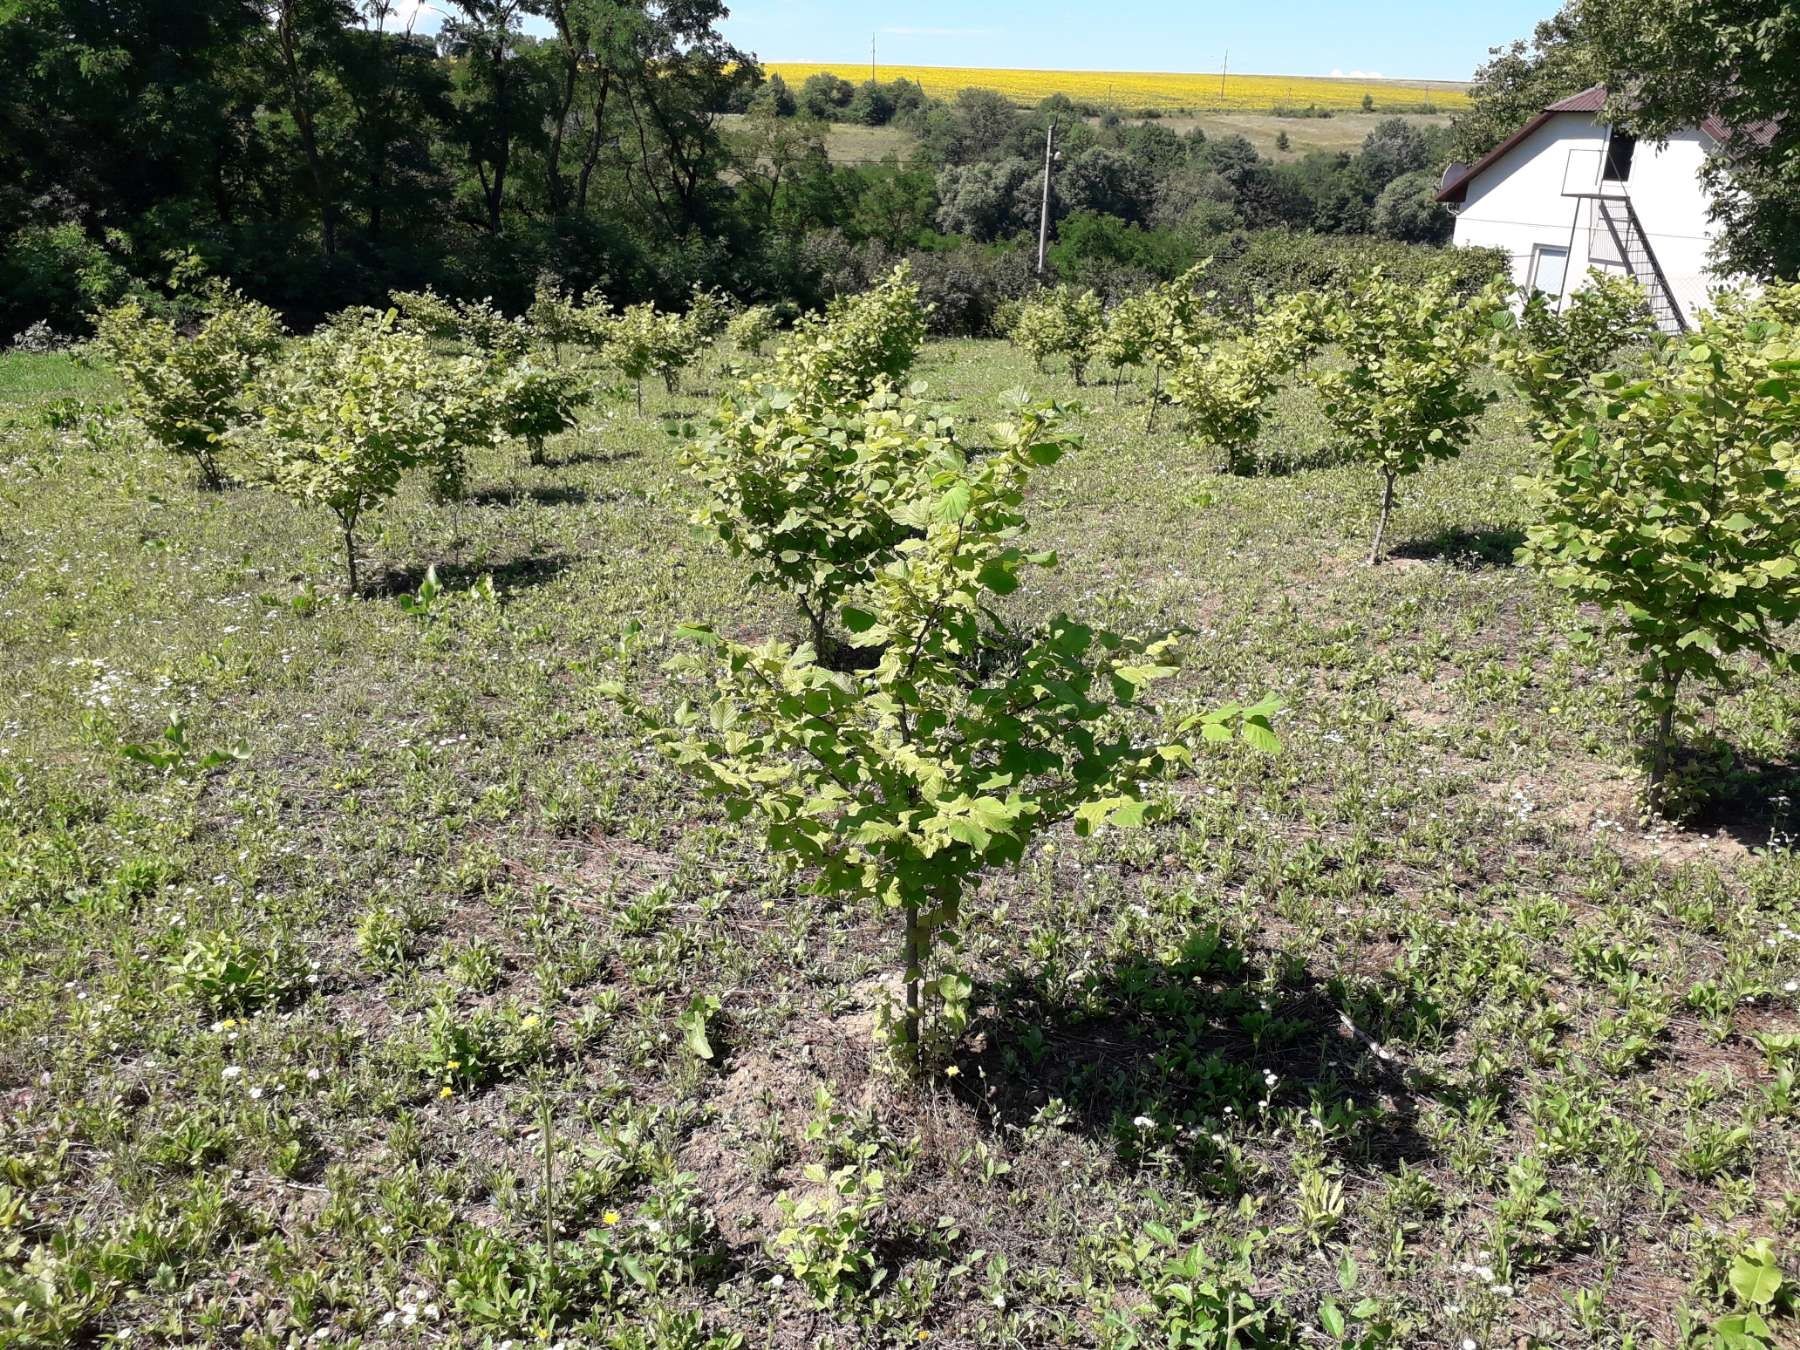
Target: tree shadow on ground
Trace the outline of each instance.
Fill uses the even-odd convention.
[[[631,462],[641,458],[642,451],[634,448],[578,450],[547,456],[544,467],[564,468],[588,465],[607,466]]]
[[[1458,527],[1445,530],[1433,536],[1399,543],[1389,551],[1392,558],[1437,562],[1465,568],[1505,568],[1514,566],[1516,550],[1525,543],[1524,531],[1514,527],[1488,527],[1472,529]]]
[[[546,584],[573,566],[575,560],[560,554],[526,556],[503,562],[475,563],[435,563],[438,583],[447,591],[465,590],[478,583],[485,576],[491,576],[495,590],[502,594]],[[415,593],[426,578],[427,567],[387,568],[369,584],[366,593],[374,597],[390,597]]]
[[[1745,755],[1715,738],[1677,750],[1668,788],[1671,800],[1676,803],[1683,827],[1711,835],[1721,832],[1748,849],[1793,848],[1800,842],[1800,761],[1770,760]]]
[[[1278,448],[1254,451],[1223,466],[1219,473],[1242,477],[1286,478],[1341,466],[1345,460],[1340,448],[1332,444],[1306,448]]]
[[[497,505],[512,506],[527,500],[540,505],[581,505],[591,503],[592,495],[587,489],[566,485],[547,485],[524,487],[510,485],[485,488],[468,493],[465,499],[470,505],[483,506]]]
[[[1454,1096],[1385,1045],[1450,1031],[1442,1011],[1387,988],[1349,990],[1340,980],[1321,981],[1296,962],[1276,960],[1262,966],[1213,927],[1194,931],[1171,961],[1135,956],[1077,978],[1018,976],[976,997],[988,1007],[974,1022],[975,1064],[962,1066],[958,1079],[982,1095],[978,1106],[1000,1123],[1021,1126],[1046,1115],[1113,1146],[1123,1162],[1174,1165],[1193,1185],[1231,1195],[1246,1186],[1237,1149],[1221,1140],[1241,1140],[1246,1123],[1254,1133],[1273,1133],[1284,1113],[1297,1111],[1329,1152],[1350,1167],[1384,1167],[1425,1157],[1433,1148],[1417,1129],[1419,1104]]]

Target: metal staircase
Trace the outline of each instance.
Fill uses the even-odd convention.
[[[1629,197],[1623,194],[1623,185],[1611,185],[1621,188],[1620,195],[1595,195],[1589,242],[1590,258],[1600,258],[1609,254],[1623,264],[1645,292],[1651,312],[1659,328],[1666,333],[1685,332],[1688,326],[1685,318],[1637,216]]]
[[[1669,333],[1685,332],[1690,325],[1639,220],[1623,178],[1608,176],[1605,151],[1579,149],[1571,151],[1565,168],[1563,196],[1577,200],[1570,235],[1571,253],[1580,221],[1580,201],[1592,203],[1588,228],[1588,262],[1597,264],[1622,266],[1644,291],[1652,314],[1660,330]]]

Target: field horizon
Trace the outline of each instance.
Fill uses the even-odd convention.
[[[1366,94],[1379,109],[1419,111],[1424,104],[1441,111],[1463,106],[1467,101],[1468,82],[1355,76],[1307,76],[1257,73],[1040,69],[1024,67],[934,66],[876,63],[870,68],[851,62],[764,61],[762,69],[796,86],[812,75],[827,72],[860,83],[865,68],[882,80],[906,79],[916,82],[931,97],[952,98],[964,87],[993,88],[1021,102],[1033,103],[1060,92],[1080,101],[1112,102],[1131,109],[1226,109],[1313,108],[1343,111],[1361,107]]]

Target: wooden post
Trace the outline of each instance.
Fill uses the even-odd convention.
[[[1054,152],[1054,135],[1058,121],[1054,116],[1046,131],[1046,144],[1040,216],[1040,225],[1036,271],[1038,278],[1042,279],[1045,271],[1051,180]]]

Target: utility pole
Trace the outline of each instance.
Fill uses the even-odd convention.
[[[1054,136],[1057,126],[1057,118],[1053,117],[1047,129],[1040,220],[1036,273],[1040,280],[1044,278],[1045,268],[1052,169],[1054,157]]]
[[[870,79],[872,83],[877,82],[876,47],[876,33],[871,33],[871,70]]]
[[[1222,63],[1220,92],[1221,102],[1223,104],[1226,98],[1226,79],[1228,70],[1229,58],[1229,49],[1226,49]]]

